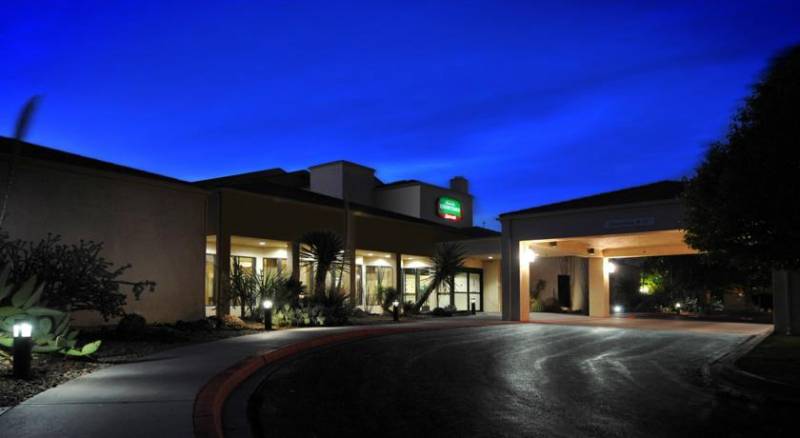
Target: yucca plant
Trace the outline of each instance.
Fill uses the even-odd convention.
[[[413,311],[417,313],[433,291],[437,289],[444,281],[451,282],[458,271],[463,265],[466,257],[465,251],[459,243],[445,243],[438,244],[431,259],[433,264],[431,279],[423,293],[414,304]]]
[[[329,272],[335,277],[336,275],[343,276],[348,264],[348,258],[345,248],[344,240],[336,233],[329,231],[315,231],[304,234],[300,239],[301,247],[300,256],[303,263],[315,271],[313,293],[319,297],[324,296],[326,292],[326,280]],[[335,278],[332,284],[337,284]],[[331,288],[332,291],[337,288]]]
[[[16,322],[26,321],[33,325],[33,353],[60,353],[69,356],[88,356],[96,352],[101,345],[101,341],[96,341],[83,345],[79,350],[76,346],[78,330],[70,330],[70,316],[68,312],[50,308],[43,306],[40,301],[44,288],[44,284],[37,284],[37,277],[32,277],[18,287],[9,280],[11,267],[7,264],[0,272],[0,347],[10,349],[13,345],[13,327]]]

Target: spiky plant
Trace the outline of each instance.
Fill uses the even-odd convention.
[[[463,265],[466,257],[466,253],[461,245],[457,243],[446,243],[438,244],[432,257],[433,271],[430,282],[420,297],[415,303],[413,309],[417,313],[433,291],[437,289],[445,281],[450,282]]]
[[[300,256],[302,263],[314,270],[314,282],[313,293],[317,296],[324,296],[326,291],[326,279],[329,272],[336,276],[336,270],[339,269],[339,275],[343,275],[348,260],[343,239],[336,233],[329,231],[312,231],[303,235],[300,240],[301,245]],[[332,284],[336,284],[335,280]]]

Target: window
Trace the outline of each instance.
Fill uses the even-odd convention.
[[[233,273],[235,264],[236,266],[237,264],[244,274],[251,275],[255,274],[256,259],[255,257],[235,256],[231,256],[231,273]]]
[[[421,297],[432,280],[432,273],[430,269],[426,268],[407,268],[403,270],[404,274],[403,279],[403,302],[414,302]],[[437,295],[434,291],[429,297],[423,305],[424,310],[429,310],[436,307]]]
[[[216,305],[214,292],[215,286],[214,274],[216,261],[216,256],[213,254],[206,254],[205,269],[205,299],[206,305]]]
[[[366,291],[367,305],[379,305],[377,298],[379,288],[385,288],[394,287],[393,268],[391,267],[379,266],[366,266]]]
[[[272,272],[273,274],[277,274],[286,273],[288,270],[288,260],[285,258],[263,258],[262,264],[262,268],[263,272]]]

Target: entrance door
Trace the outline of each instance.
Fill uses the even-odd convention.
[[[462,311],[466,311],[471,310],[471,302],[475,302],[477,311],[483,311],[482,288],[482,269],[464,269],[455,275],[453,285],[453,290],[454,304],[457,310]]]
[[[571,279],[569,275],[558,275],[558,300],[561,307],[571,308],[571,286],[570,288]]]

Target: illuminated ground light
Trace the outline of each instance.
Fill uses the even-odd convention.
[[[613,312],[616,314],[623,313],[624,308],[620,305],[614,305],[613,308]]]

